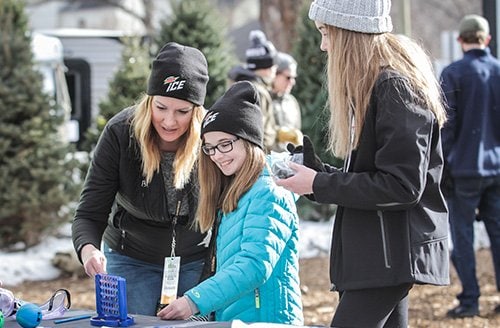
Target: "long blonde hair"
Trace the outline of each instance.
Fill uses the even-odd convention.
[[[148,184],[151,180],[155,172],[159,171],[161,160],[161,152],[159,146],[159,137],[152,123],[152,106],[153,96],[145,95],[136,107],[132,118],[131,127],[139,146],[142,160],[142,172]],[[194,106],[190,127],[186,133],[182,138],[181,143],[176,152],[175,159],[173,164],[174,176],[174,187],[181,190],[189,181],[191,172],[197,161],[201,142],[200,135],[201,122],[204,115],[204,108],[201,106]]]
[[[265,155],[263,150],[255,145],[243,139],[239,139],[244,143],[247,157],[239,171],[234,176],[228,177],[224,175],[210,157],[203,153],[200,156],[198,176],[200,187],[200,193],[196,218],[201,232],[207,232],[214,224],[217,211],[220,210],[224,213],[228,213],[233,211],[237,208],[238,201],[245,192],[248,191],[258,178],[266,164]]]
[[[382,69],[386,68],[395,70],[407,78],[411,93],[415,100],[433,112],[440,126],[444,124],[446,118],[441,90],[434,73],[429,57],[421,47],[409,38],[388,33],[378,34],[359,33],[326,25],[329,43],[327,72],[328,76],[328,91],[330,115],[328,149],[334,153],[336,157],[346,158],[350,148],[350,138],[351,128],[350,115],[354,114],[354,133],[353,148],[357,147],[368,107],[372,90]]]

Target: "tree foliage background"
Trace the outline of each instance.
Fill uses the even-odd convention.
[[[173,13],[171,17],[161,22],[160,30],[154,39],[154,43],[159,50],[166,43],[172,41],[176,42],[199,49],[205,56],[207,60],[210,79],[207,86],[207,94],[204,107],[208,108],[223,94],[227,86],[227,73],[232,66],[236,61],[231,45],[226,38],[226,29],[223,19],[209,1],[205,0],[185,0],[181,1],[175,0],[172,3]]]
[[[209,107],[225,91],[227,72],[235,61],[231,47],[225,38],[225,29],[216,12],[206,0],[173,1],[173,16],[161,22],[161,26],[149,42],[134,37],[122,39],[124,46],[120,67],[110,83],[108,94],[104,100],[99,103],[99,114],[96,118],[92,127],[87,131],[83,150],[91,152],[95,145],[107,121],[122,109],[134,105],[146,90],[152,60],[161,47],[168,42],[173,41],[200,49],[207,58],[210,78],[207,88],[207,96],[204,107]]]
[[[72,148],[61,140],[59,132],[63,117],[52,103],[50,97],[43,92],[42,76],[35,70],[30,36],[27,26],[27,18],[24,12],[24,2],[16,0],[0,0],[0,102],[0,249],[22,241],[27,247],[36,244],[45,233],[50,233],[55,227],[68,220],[71,212],[67,205],[74,199],[79,188],[75,180],[77,161],[71,158]]]
[[[87,130],[82,149],[89,152],[94,148],[101,133],[106,123],[116,114],[123,109],[135,104],[146,90],[148,77],[150,70],[150,58],[148,45],[143,43],[140,37],[129,37],[121,39],[124,45],[122,54],[120,67],[110,82],[107,96],[99,104],[99,114],[96,118],[94,124]]]

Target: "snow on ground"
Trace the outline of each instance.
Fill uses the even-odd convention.
[[[25,251],[9,252],[0,251],[0,280],[5,285],[16,285],[26,280],[50,280],[58,277],[60,273],[58,269],[51,265],[51,261],[56,252],[61,252],[73,251],[70,226],[69,224],[62,227],[59,233],[60,238],[50,237],[40,244]],[[299,254],[301,258],[309,258],[319,256],[326,256],[329,252],[333,220],[323,222],[301,221],[300,224],[299,236],[300,240],[299,247]],[[485,232],[484,224],[477,222],[475,227],[476,229],[476,239],[475,248],[489,247],[489,241]]]

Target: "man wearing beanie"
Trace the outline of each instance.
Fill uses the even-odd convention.
[[[276,72],[276,56],[277,52],[273,44],[268,40],[263,32],[259,30],[252,30],[249,35],[250,46],[246,51],[246,63],[245,68],[239,65],[230,70],[229,79],[233,81],[251,81],[257,89],[260,97],[260,107],[263,115],[264,137],[264,147],[266,151],[270,151],[273,147],[275,143],[277,134],[277,129],[273,109],[271,94],[270,94],[272,85]]]
[[[440,189],[443,162],[439,130],[446,118],[441,97],[441,90],[426,52],[415,41],[391,33],[390,0],[313,0],[309,14],[321,36],[320,50],[327,52],[327,74],[329,122],[327,150],[334,156],[345,160],[341,170],[322,163],[315,155],[313,148],[305,135],[302,149],[304,165],[288,163],[295,174],[289,178],[277,180],[277,184],[317,202],[337,205],[330,255],[330,277],[333,291],[339,291],[339,302],[330,325],[334,327],[408,327],[409,294],[414,284],[449,285],[448,220],[446,204]]]
[[[72,226],[72,236],[75,249],[89,276],[107,273],[125,278],[127,282],[127,300],[128,312],[132,314],[156,315],[158,305],[165,305],[199,282],[207,252],[205,241],[206,235],[192,228],[198,201],[198,187],[196,165],[200,144],[199,128],[203,117],[208,71],[206,58],[198,49],[171,42],[163,46],[152,63],[152,68],[145,95],[139,103],[123,110],[110,119],[103,131],[95,149]],[[162,292],[163,270],[166,260],[179,269],[179,278],[176,285],[177,293],[169,294]]]
[[[500,290],[500,131],[498,124],[500,117],[498,91],[500,87],[500,61],[493,57],[488,46],[491,39],[488,21],[479,15],[467,15],[460,21],[458,41],[464,53],[463,58],[452,63],[444,69],[441,75],[443,89],[448,105],[448,121],[443,130],[443,151],[445,156],[446,180],[445,188],[449,207],[451,231],[453,246],[451,258],[462,285],[462,291],[457,296],[459,304],[448,312],[448,316],[456,318],[471,317],[479,314],[479,302],[480,290],[476,276],[474,242],[474,222],[479,219],[484,223],[489,239],[495,274],[497,290]],[[500,305],[495,308],[495,312],[500,313]]]
[[[201,135],[203,142],[199,171],[200,189],[200,198],[197,215],[199,228],[203,233],[212,228],[212,247],[215,264],[212,275],[158,313],[162,319],[185,319],[195,314],[205,315],[214,312],[216,321],[233,321],[276,323],[302,326],[303,320],[298,264],[298,218],[295,205],[295,195],[276,185],[266,163],[266,156],[263,150],[263,125],[258,92],[254,85],[246,80],[232,85],[227,91],[210,109],[202,122]]]

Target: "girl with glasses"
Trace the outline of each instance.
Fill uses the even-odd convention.
[[[213,106],[202,121],[201,134],[203,143],[199,169],[200,197],[197,215],[197,223],[202,233],[212,229],[215,257],[212,263],[214,275],[186,292],[183,297],[173,302],[157,314],[163,319],[185,319],[194,314],[206,315],[214,311],[216,321],[227,321],[238,319],[247,322],[269,322],[302,325],[303,320],[298,268],[298,218],[295,205],[295,195],[276,185],[268,168],[263,147],[263,133],[262,114],[256,89],[249,81],[236,82]]]

